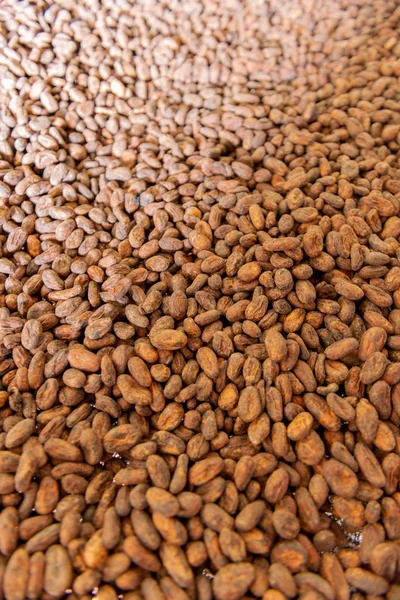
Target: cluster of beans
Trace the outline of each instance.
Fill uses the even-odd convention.
[[[3,0],[0,6],[0,598],[7,600],[368,600],[400,600],[400,44],[400,1],[396,0],[24,0]]]

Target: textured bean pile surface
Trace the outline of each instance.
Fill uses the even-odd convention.
[[[5,0],[0,5],[0,598],[7,600],[377,600],[400,600],[400,1],[394,0]]]

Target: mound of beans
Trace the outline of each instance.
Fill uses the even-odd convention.
[[[400,4],[399,0],[4,0],[0,5],[0,599],[12,600],[400,600]]]

